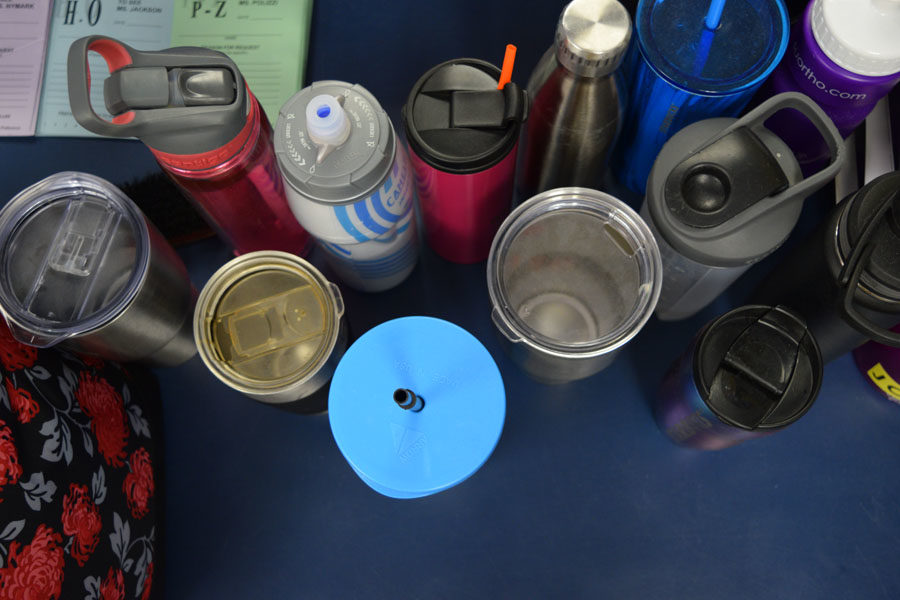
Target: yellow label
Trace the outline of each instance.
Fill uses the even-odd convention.
[[[900,402],[900,386],[885,370],[880,363],[876,363],[873,367],[868,370],[867,373],[875,385],[883,391],[890,397],[896,401]]]

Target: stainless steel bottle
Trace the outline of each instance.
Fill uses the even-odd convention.
[[[573,0],[563,10],[557,28],[555,44],[545,53],[530,77],[527,88],[532,103],[527,124],[517,182],[518,201],[522,201],[542,191],[557,187],[576,186],[599,188],[608,153],[616,138],[623,108],[623,100],[613,75],[627,49],[631,34],[631,19],[626,9],[617,0]]]

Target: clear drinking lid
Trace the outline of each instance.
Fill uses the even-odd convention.
[[[62,172],[47,178],[22,191],[0,211],[0,304],[16,338],[25,343],[45,347],[98,328],[124,310],[135,296],[146,272],[149,258],[149,233],[143,216],[134,204],[116,187],[101,178],[78,172]]]
[[[608,194],[585,188],[558,188],[538,195],[518,207],[503,223],[494,239],[487,266],[489,292],[499,326],[512,341],[523,341],[544,351],[565,356],[595,356],[615,350],[636,335],[655,308],[661,288],[662,268],[658,247],[647,225],[631,208]]]
[[[195,321],[195,333],[202,358],[216,375],[242,391],[257,393],[279,388],[313,376],[328,359],[336,338],[343,309],[339,295],[315,268],[298,257],[275,251],[262,251],[248,254],[233,260],[214,274],[201,293],[197,309],[199,316]]]

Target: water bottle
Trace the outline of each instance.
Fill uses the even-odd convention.
[[[523,145],[522,160],[517,179],[518,199],[522,201],[540,192],[556,187],[577,186],[599,189],[608,153],[617,136],[624,102],[613,73],[620,63],[631,37],[631,21],[627,11],[617,0],[573,0],[563,10],[557,27],[556,42],[542,57],[529,79],[527,90],[532,102]]]
[[[768,276],[751,295],[751,302],[784,304],[803,315],[818,342],[825,362],[835,359],[869,339],[900,348],[900,333],[889,330],[900,323],[900,170],[878,177],[843,200],[807,240],[792,251]]]
[[[212,228],[239,254],[260,250],[279,250],[304,256],[311,249],[311,238],[290,212],[274,155],[271,127],[261,106],[250,91],[235,63],[222,53],[203,48],[184,47],[143,53],[109,37],[89,36],[76,40],[70,48],[68,59],[68,89],[73,116],[85,129],[103,136],[140,138],[149,148],[165,172],[178,184]],[[97,51],[109,65],[110,77],[104,81],[105,105],[114,117],[111,122],[100,118],[91,106],[87,52]]]
[[[807,97],[795,92],[773,97],[739,120],[728,118],[707,119],[687,126],[665,144],[649,176],[647,194],[641,213],[654,232],[662,255],[664,277],[656,315],[664,321],[689,318],[711,302],[748,268],[778,248],[794,228],[800,215],[803,200],[833,178],[843,162],[843,142],[827,116]],[[798,164],[787,145],[764,126],[768,117],[793,108],[804,114],[828,142],[832,161],[826,168],[803,180]]]
[[[900,0],[811,0],[802,17],[792,28],[788,49],[780,63],[762,89],[761,94],[766,96],[787,91],[796,91],[806,94],[819,104],[834,122],[843,137],[848,136],[900,79]],[[795,120],[789,113],[779,117],[769,126],[790,144],[804,170],[813,169],[824,160],[827,150],[820,140],[803,120]]]
[[[418,257],[413,178],[404,146],[399,142],[391,121],[374,96],[362,86],[334,80],[316,82],[294,94],[281,108],[275,130],[275,152],[284,181],[289,206],[297,219],[316,239],[331,269],[343,283],[360,291],[375,292],[387,290],[401,283],[414,270]]]
[[[696,449],[719,450],[784,429],[802,417],[817,399],[823,376],[823,362],[817,343],[803,319],[795,312],[781,306],[746,305],[733,310],[708,323],[695,337],[687,349],[674,363],[665,376],[653,407],[658,426],[673,442]]]

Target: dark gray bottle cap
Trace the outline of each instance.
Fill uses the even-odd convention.
[[[223,53],[199,47],[185,47],[147,52],[139,51],[115,39],[102,36],[88,36],[77,40],[70,46],[67,65],[69,99],[73,115],[77,122],[88,130],[100,135],[116,137],[136,137],[155,150],[178,155],[195,155],[219,149],[235,139],[246,125],[250,109],[250,96],[243,78],[235,63]],[[99,52],[110,66],[111,76],[104,81],[104,97],[107,109],[116,119],[112,123],[98,116],[90,103],[90,76],[88,65],[88,51]]]
[[[685,257],[702,264],[720,267],[736,267],[754,263],[778,248],[793,230],[802,209],[802,200],[832,179],[843,162],[843,142],[833,123],[814,102],[802,94],[786,93],[771,98],[739,120],[722,118],[704,120],[685,127],[664,145],[649,175],[646,200],[653,223],[666,242]],[[831,164],[804,180],[799,165],[789,147],[762,124],[773,114],[787,108],[793,108],[803,113],[817,128],[831,151]]]
[[[339,81],[319,81],[296,93],[281,108],[275,128],[275,151],[282,174],[291,187],[303,196],[315,201],[330,204],[350,203],[367,195],[384,180],[392,166],[396,149],[396,136],[390,120],[373,95],[361,86]],[[316,96],[329,95],[341,99],[350,123],[350,135],[344,142],[332,150],[318,163],[319,147],[310,137],[306,123],[307,106]]]
[[[803,319],[796,313],[782,306],[747,305],[728,312],[705,327],[699,338],[694,357],[694,378],[700,395],[709,408],[725,423],[746,430],[779,429],[791,424],[805,414],[817,397],[823,374],[823,362],[819,347]]]

